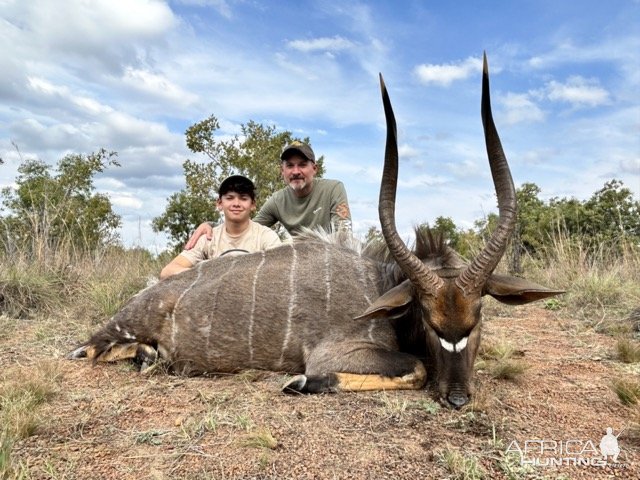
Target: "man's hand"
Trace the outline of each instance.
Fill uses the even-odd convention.
[[[193,248],[196,244],[198,240],[202,235],[206,235],[207,239],[211,241],[213,229],[209,223],[205,222],[205,223],[200,224],[189,239],[184,248],[185,250],[189,250]]]

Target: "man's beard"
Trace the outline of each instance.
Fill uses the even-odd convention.
[[[294,191],[301,191],[305,189],[307,187],[308,183],[305,178],[297,178],[299,179],[294,179],[290,180],[289,185]]]

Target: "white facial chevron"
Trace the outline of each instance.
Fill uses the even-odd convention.
[[[464,337],[458,342],[454,345],[453,343],[449,342],[442,338],[438,337],[443,348],[448,351],[453,353],[455,352],[459,353],[467,347],[468,337]]]

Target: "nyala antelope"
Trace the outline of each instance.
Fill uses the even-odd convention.
[[[67,356],[71,358],[88,357],[95,362],[137,357],[145,366],[160,358],[177,374],[212,374],[250,369],[264,369],[297,374],[284,385],[283,391],[307,393],[393,389],[421,389],[431,378],[441,401],[457,409],[469,401],[474,361],[480,344],[482,296],[489,295],[506,304],[519,305],[562,293],[521,278],[492,274],[505,250],[516,223],[516,196],[510,170],[493,121],[490,104],[488,68],[485,55],[483,71],[481,113],[488,157],[499,208],[499,224],[482,251],[468,264],[440,238],[416,229],[416,247],[410,250],[401,239],[395,227],[395,203],[398,169],[397,125],[384,81],[379,77],[388,132],[379,200],[379,213],[386,254],[370,245],[363,245],[339,235],[311,235],[275,249],[239,256],[225,257],[199,263],[194,268],[160,282],[136,295],[100,330]]]

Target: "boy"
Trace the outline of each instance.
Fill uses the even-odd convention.
[[[281,242],[277,234],[271,229],[252,221],[250,217],[252,212],[256,210],[255,187],[252,181],[242,175],[233,175],[224,180],[220,185],[218,192],[217,209],[224,213],[224,222],[214,228],[210,239],[205,236],[200,237],[193,248],[182,252],[163,268],[160,274],[161,279],[189,269],[201,261],[218,257],[233,250],[250,253],[279,246]]]

